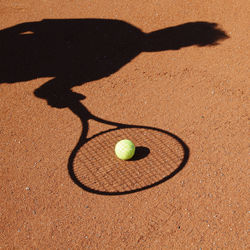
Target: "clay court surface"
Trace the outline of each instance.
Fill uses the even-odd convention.
[[[250,75],[250,36],[249,27],[250,21],[249,0],[216,0],[172,1],[168,0],[148,1],[114,1],[25,0],[21,1],[0,0],[0,108],[1,222],[0,249],[249,249],[249,202],[248,153],[249,131],[247,127],[248,115],[248,95]],[[157,128],[154,132],[165,131],[162,136],[158,134],[148,141],[140,139],[141,153],[136,160],[119,164],[110,150],[111,137],[104,138],[102,134],[83,144],[83,135],[89,137],[109,128],[103,121]],[[165,29],[153,44],[145,43],[143,34]],[[74,168],[81,149],[79,138],[85,151],[82,163],[82,172],[76,174]],[[165,162],[172,151],[176,157],[172,161],[174,174],[165,173]],[[206,34],[206,27],[219,31]],[[84,175],[83,184],[79,183],[78,175]],[[97,123],[89,113],[101,119]],[[119,167],[109,174],[115,163]],[[139,129],[135,128],[132,133],[136,137]],[[165,141],[164,148],[158,141]],[[164,167],[157,172],[158,165]],[[89,118],[89,128],[85,127]],[[145,183],[139,183],[142,177]],[[159,152],[154,159],[154,152]]]

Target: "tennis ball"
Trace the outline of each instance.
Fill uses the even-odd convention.
[[[134,156],[135,152],[135,146],[132,141],[128,140],[129,139],[125,139],[118,142],[117,143],[115,147],[115,153],[118,158],[122,160],[128,160],[132,158]]]

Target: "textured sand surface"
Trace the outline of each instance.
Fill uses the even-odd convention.
[[[146,1],[102,1],[69,1],[26,0],[20,1],[0,0],[0,113],[1,219],[0,248],[5,249],[195,249],[249,249],[248,227],[249,211],[248,144],[248,95],[250,75],[249,64],[250,60],[249,31],[250,18],[249,1],[217,0],[172,1],[168,0]],[[136,193],[113,196],[93,194],[77,186],[69,176],[67,167],[69,158],[82,132],[81,121],[70,109],[53,107],[45,100],[34,95],[34,91],[59,75],[62,81],[67,73],[82,76],[79,69],[88,65],[93,70],[92,57],[81,54],[81,44],[78,44],[79,60],[76,72],[70,66],[77,56],[60,49],[60,39],[50,47],[53,37],[59,30],[49,25],[50,33],[45,35],[51,43],[43,45],[36,32],[32,33],[8,35],[4,29],[24,23],[39,22],[45,19],[84,19],[89,18],[122,20],[147,33],[192,22],[204,22],[215,23],[228,35],[228,39],[220,40],[217,46],[187,46],[155,52],[132,53],[131,58],[108,73],[104,70],[96,79],[92,78],[85,84],[78,83],[68,87],[87,98],[80,101],[93,114],[108,121],[156,127],[170,132],[182,139],[190,150],[189,158],[184,168],[172,178],[157,186]],[[89,136],[104,129],[97,122],[90,122]],[[171,37],[173,47],[177,38]],[[41,46],[35,47],[37,38]],[[58,90],[60,94],[67,90]]]

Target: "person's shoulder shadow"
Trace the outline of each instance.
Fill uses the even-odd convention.
[[[219,41],[228,38],[225,32],[217,27],[217,24],[205,22],[193,22],[167,28],[149,33],[145,33],[131,24],[119,20],[101,19],[51,19],[37,22],[23,23],[0,31],[0,52],[1,56],[0,75],[0,83],[12,83],[29,80],[41,77],[53,77],[53,79],[43,85],[34,92],[37,97],[46,99],[51,106],[60,108],[67,107],[69,102],[84,98],[80,94],[74,93],[70,90],[74,86],[106,77],[118,71],[121,67],[125,65],[142,52],[152,52],[170,50],[176,50],[185,47],[195,45],[200,46],[217,45]]]

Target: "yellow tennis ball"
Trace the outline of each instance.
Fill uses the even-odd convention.
[[[129,139],[125,139],[118,142],[115,147],[115,153],[118,158],[122,160],[128,160],[132,158],[134,156],[135,152],[135,146],[132,141],[128,140]]]

